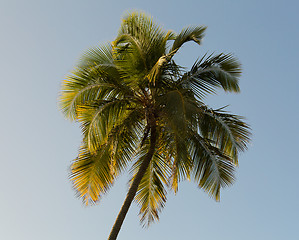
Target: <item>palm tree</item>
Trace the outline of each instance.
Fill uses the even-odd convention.
[[[87,204],[97,202],[111,187],[119,174],[130,167],[132,176],[128,193],[110,234],[109,240],[116,239],[127,212],[134,199],[140,207],[141,222],[145,225],[159,219],[159,213],[165,205],[167,189],[178,190],[178,183],[186,179],[195,181],[197,185],[218,201],[220,196],[220,189],[233,183],[235,167],[238,163],[238,153],[246,149],[250,134],[248,125],[242,121],[242,117],[228,113],[221,109],[212,109],[203,102],[205,95],[213,93],[218,87],[231,92],[239,92],[238,80],[241,72],[239,63],[231,54],[205,55],[195,63],[189,71],[175,63],[174,56],[180,50],[182,45],[190,41],[200,44],[206,27],[198,26],[184,28],[178,35],[171,31],[165,31],[153,22],[152,18],[142,13],[133,12],[123,19],[118,35],[114,42],[92,48],[84,54],[76,68],[63,82],[60,100],[61,109],[67,118],[79,122],[84,136],[77,158],[72,163],[70,177],[79,197]]]

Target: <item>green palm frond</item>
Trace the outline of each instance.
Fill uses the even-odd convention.
[[[171,169],[171,173],[168,179],[167,184],[175,193],[178,191],[178,186],[179,182],[190,179],[190,177],[192,166],[192,160],[189,153],[188,140],[189,136],[184,133],[175,131],[172,126],[167,123],[167,119],[162,119],[160,123],[161,128],[159,129],[160,135],[160,140],[158,145],[158,149],[165,160]],[[166,122],[163,121],[166,120]]]
[[[188,144],[186,139],[179,135],[175,135],[174,140],[174,153],[172,153],[173,159],[172,171],[172,175],[169,182],[171,187],[174,190],[175,194],[178,190],[178,186],[179,182],[186,180],[190,180],[190,176],[192,164],[192,160],[190,157],[188,150]]]
[[[165,54],[167,46],[167,42],[173,38],[174,34],[170,31],[166,32],[156,24],[153,22],[152,18],[143,13],[138,14],[131,14],[124,18],[119,34],[115,41],[113,43],[114,52],[117,60],[116,63],[127,75],[123,75],[131,79],[134,77],[135,81],[141,81],[148,75],[147,71],[153,68],[158,60]]]
[[[174,34],[170,31],[166,32],[158,25],[154,22],[152,18],[144,13],[131,13],[124,18],[119,32],[119,36],[126,35],[126,34],[132,36],[139,44],[140,48],[144,51],[147,61],[149,70],[153,66],[152,63],[158,61],[159,57],[165,54],[167,41],[174,38]]]
[[[174,55],[175,55],[177,51],[175,50],[167,54],[161,56],[152,68],[150,69],[148,75],[147,73],[147,78],[150,83],[154,82],[154,86],[156,85],[156,81],[158,78],[160,82],[163,78],[161,79],[161,74],[162,76],[163,72],[167,74],[167,71],[172,70],[172,73],[174,73],[174,71],[173,70],[178,71],[179,67],[172,61],[172,64],[168,64],[172,59]]]
[[[227,91],[239,92],[240,91],[238,83],[241,72],[241,68],[240,64],[237,59],[230,54],[219,54],[215,56],[211,55],[206,58],[206,55],[196,62],[193,66],[190,71],[185,74],[182,78],[182,83],[189,85],[192,89],[198,98],[202,99],[207,93],[215,93],[215,88],[221,88]]]
[[[114,67],[114,60],[112,51],[112,47],[110,43],[105,44],[97,46],[98,47],[93,47],[89,49],[85,52],[81,58],[79,63],[79,67],[82,68],[94,67],[99,66]]]
[[[203,138],[194,131],[190,136],[190,151],[192,158],[193,163],[192,172],[192,176],[197,184],[201,188],[218,201],[220,200],[220,189],[233,183],[234,181],[234,172],[235,168],[232,159],[220,150],[212,145],[208,140]]]
[[[114,127],[112,131],[114,135],[110,137],[115,144],[115,152],[113,161],[115,166],[118,171],[122,171],[126,168],[127,164],[133,160],[138,152],[139,146],[141,144],[146,123],[144,117],[144,113],[142,109],[135,109],[129,113],[127,117],[119,124]]]
[[[161,145],[166,153],[167,158],[172,160],[172,175],[169,181],[170,185],[176,193],[178,189],[178,183],[186,179],[190,179],[190,172],[192,167],[192,163],[188,149],[188,137],[187,129],[191,126],[196,129],[198,108],[194,101],[196,100],[191,93],[184,89],[176,89],[168,92],[160,97],[158,102],[161,106],[161,114],[160,114],[162,125],[161,132],[162,130],[162,137],[164,144]]]
[[[120,61],[124,61],[124,60],[128,63],[126,68],[130,67],[127,71],[135,71],[133,72],[143,71],[144,68],[147,69],[147,64],[146,53],[142,47],[141,44],[138,39],[129,34],[122,34],[113,42],[114,46],[114,49],[115,53],[122,58],[117,60]],[[124,68],[123,66],[122,69]]]
[[[165,120],[173,131],[179,134],[183,134],[185,132],[186,128],[185,106],[185,100],[183,94],[178,90],[173,90],[175,91],[170,91],[160,97],[160,101],[162,106],[163,106],[162,115],[166,120]]]
[[[219,110],[215,110],[204,108],[200,113],[200,131],[204,138],[211,139],[214,143],[214,145],[218,147],[226,154],[232,157],[234,164],[238,164],[238,152],[243,151],[247,149],[247,145],[250,140],[250,127],[244,122],[242,117],[235,115]]]
[[[175,38],[175,40],[172,46],[172,48],[170,52],[175,51],[176,51],[185,43],[189,41],[193,41],[197,43],[197,44],[201,44],[202,38],[204,37],[204,33],[206,29],[206,27],[202,26],[196,26],[192,27],[188,27],[183,29]]]
[[[126,118],[130,111],[131,110],[127,110],[132,106],[128,100],[124,99],[114,99],[112,100],[98,101],[93,104],[82,106],[78,109],[78,120],[81,125],[82,131],[86,139],[87,144],[90,151],[93,152],[97,150],[99,146],[106,142],[112,129],[117,125],[122,122],[122,120]]]
[[[118,71],[115,67],[109,67],[105,66],[101,68],[98,61],[94,66],[91,66],[89,60],[86,60],[86,68],[83,68],[83,63],[77,68],[63,81],[61,94],[60,97],[60,106],[66,117],[72,120],[76,119],[77,115],[78,106],[84,105],[99,99],[104,99],[119,96],[129,95],[133,95],[131,89],[120,82]],[[101,51],[96,52],[100,55]],[[106,56],[101,56],[104,58]]]

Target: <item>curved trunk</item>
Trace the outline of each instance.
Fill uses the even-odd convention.
[[[115,222],[110,233],[108,240],[116,240],[117,236],[119,232],[126,215],[133,200],[136,194],[139,185],[141,180],[145,173],[153,156],[155,150],[157,137],[155,124],[154,123],[152,127],[151,125],[150,147],[148,152],[137,173],[128,192],[125,200],[123,204]]]

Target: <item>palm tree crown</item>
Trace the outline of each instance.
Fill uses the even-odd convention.
[[[194,63],[191,70],[186,70],[174,62],[174,57],[184,43],[191,41],[200,44],[206,28],[202,26],[186,27],[178,35],[172,31],[165,31],[153,22],[152,18],[142,13],[131,13],[123,19],[117,38],[113,42],[93,48],[86,52],[77,66],[62,84],[60,106],[66,117],[81,124],[83,139],[77,158],[73,162],[71,168],[71,179],[78,194],[86,204],[97,202],[113,184],[119,174],[130,167],[132,176],[130,181],[131,187],[135,185],[136,190],[130,192],[132,201],[134,199],[140,207],[141,222],[146,225],[159,218],[159,213],[165,204],[167,189],[177,191],[179,182],[190,179],[215,199],[219,200],[221,188],[233,184],[235,167],[238,163],[238,153],[246,149],[250,134],[248,125],[239,116],[231,114],[220,109],[212,109],[203,102],[205,95],[213,93],[218,87],[231,92],[239,92],[238,82],[241,71],[239,62],[231,54],[206,55]]]

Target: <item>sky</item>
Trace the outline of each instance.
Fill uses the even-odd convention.
[[[58,96],[61,82],[74,66],[82,53],[90,47],[113,40],[116,36],[123,15],[129,11],[142,10],[153,16],[155,20],[165,28],[179,32],[183,27],[191,25],[204,25],[208,27],[202,46],[188,43],[177,56],[177,62],[189,68],[194,61],[205,53],[233,53],[242,63],[243,72],[240,82],[241,94],[220,94],[206,98],[206,103],[214,108],[229,105],[228,111],[245,116],[252,129],[253,135],[247,152],[240,154],[240,164],[237,170],[237,180],[234,185],[223,190],[220,202],[216,202],[190,182],[181,183],[178,194],[169,193],[165,209],[160,216],[160,221],[145,229],[140,226],[137,205],[133,204],[126,218],[119,235],[120,240],[148,239],[261,240],[298,239],[299,190],[298,185],[299,158],[297,153],[299,128],[297,124],[299,120],[298,99],[299,85],[298,80],[299,28],[298,1],[243,0],[149,1],[125,0],[121,1],[35,0],[0,0],[0,56],[1,80],[0,95],[1,108],[0,129],[1,162],[0,173],[0,239],[11,240],[52,240],[107,239],[112,226],[126,194],[129,175],[123,174],[110,191],[96,206],[85,207],[76,196],[68,177],[71,160],[75,158],[81,141],[81,133],[77,124],[65,120],[58,108]]]

